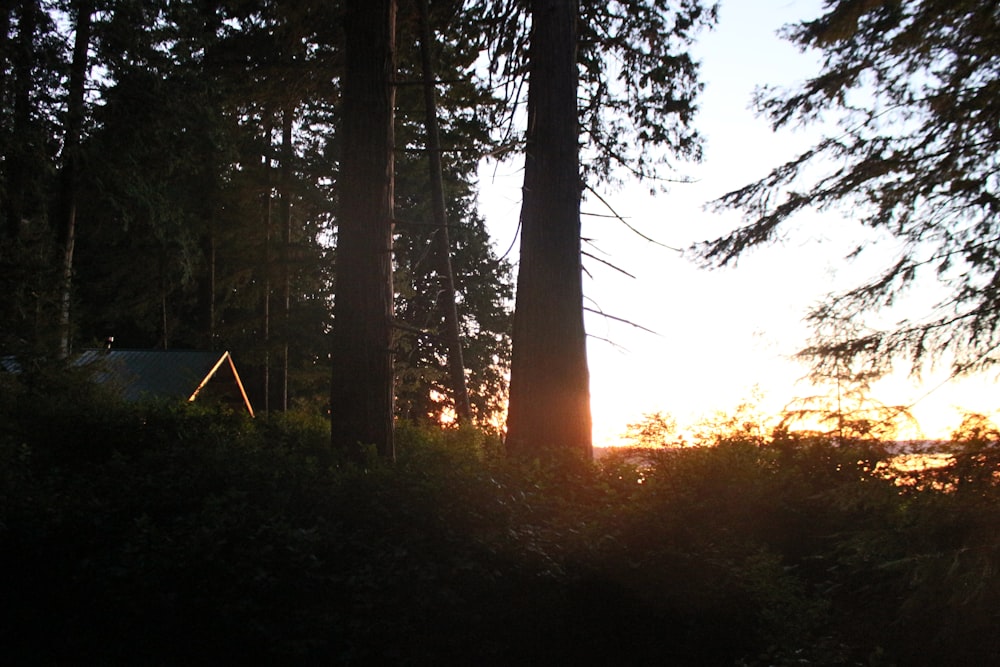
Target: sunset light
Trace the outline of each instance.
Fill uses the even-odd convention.
[[[8,0],[0,11],[0,589],[5,609],[0,638],[4,665],[159,665],[712,666],[739,665],[1000,666],[1000,2],[996,0]]]
[[[689,252],[690,245],[724,233],[742,222],[733,211],[718,212],[706,207],[710,201],[767,173],[770,168],[808,146],[818,135],[814,129],[773,131],[751,110],[754,91],[760,85],[791,86],[817,71],[817,54],[803,53],[775,36],[781,26],[821,12],[820,0],[763,3],[722,3],[718,27],[697,40],[693,52],[701,61],[705,86],[696,123],[707,140],[702,164],[676,164],[678,182],[649,184],[627,183],[600,193],[604,201],[585,195],[582,210],[587,250],[635,277],[629,277],[585,257],[585,304],[642,328],[587,312],[595,446],[616,444],[628,424],[659,410],[673,415],[682,424],[693,424],[718,411],[730,411],[758,391],[763,412],[779,416],[793,400],[821,392],[804,379],[810,369],[792,357],[808,343],[811,332],[802,318],[831,292],[851,287],[899,252],[899,244],[856,223],[843,211],[806,212],[796,224],[794,232],[771,247],[754,251],[730,269],[701,269]],[[927,369],[920,380],[910,378],[902,359],[897,372],[872,386],[872,398],[889,405],[910,407],[917,424],[910,429],[912,437],[945,438],[959,423],[965,410],[993,414],[1000,406],[995,372],[952,381],[946,363]],[[498,247],[516,251],[521,180],[518,163],[487,163],[480,169],[480,204]],[[930,309],[940,291],[928,283],[916,291],[910,307]],[[621,214],[628,224],[659,244],[650,243],[612,216]],[[866,251],[850,262],[844,259],[861,243]],[[650,193],[664,185],[666,192]]]

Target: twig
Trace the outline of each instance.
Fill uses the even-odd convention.
[[[680,254],[682,250],[668,245],[658,241],[644,234],[630,224],[611,206],[609,202],[605,199],[590,186],[586,186],[587,191],[594,195],[598,200],[612,212],[611,217],[615,218],[638,236],[649,242]]]
[[[648,328],[626,319],[608,314],[598,309],[585,306],[583,308],[585,312],[589,312],[600,315],[606,318],[626,324],[638,329],[642,330],[657,336],[662,337],[662,335],[654,330]]]
[[[613,264],[590,253],[581,250],[581,254],[586,257],[590,258],[609,267],[610,268],[619,272],[633,279],[636,279],[636,276]]]

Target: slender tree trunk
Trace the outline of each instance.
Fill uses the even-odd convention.
[[[17,37],[12,46],[10,57],[11,69],[9,76],[13,110],[11,140],[12,144],[5,158],[6,197],[3,203],[8,235],[13,238],[20,236],[23,221],[26,216],[26,208],[28,173],[27,144],[31,135],[31,92],[34,86],[32,78],[33,45],[38,19],[36,0],[21,0],[17,15]]]
[[[264,138],[266,147],[261,161],[262,165],[262,179],[264,187],[262,202],[262,211],[264,238],[263,259],[262,329],[264,342],[263,387],[264,413],[268,414],[270,410],[270,401],[271,385],[270,381],[271,341],[271,260],[272,197],[271,176],[271,135],[272,129],[268,112],[264,112]]]
[[[217,339],[217,246],[216,227],[212,211],[206,211],[205,229],[200,240],[200,250],[205,263],[205,270],[197,275],[198,296],[197,307],[199,344],[206,349],[213,350]]]
[[[14,6],[13,0],[0,0],[0,108],[9,109],[10,99],[10,73],[12,69],[10,54],[10,42],[11,16]],[[9,203],[11,196],[10,189],[11,169],[10,160],[14,141],[7,139],[0,147],[5,157],[3,166],[0,170],[0,214],[4,219],[4,223],[0,229],[0,237],[5,235],[15,239],[18,234],[19,228],[19,220],[9,215],[10,209]]]
[[[290,317],[291,295],[291,254],[292,232],[291,199],[292,162],[293,156],[292,136],[294,113],[294,105],[290,105],[282,110],[282,135],[280,185],[280,216],[284,231],[284,241],[282,255],[283,308],[282,317],[283,340],[282,357],[281,400],[283,412],[288,410],[289,389],[288,385],[289,371],[289,337],[291,332]]]
[[[72,280],[76,227],[77,198],[79,186],[80,159],[79,152],[84,117],[85,99],[85,88],[89,59],[88,55],[91,31],[93,6],[92,0],[80,0],[76,5],[76,19],[74,48],[69,80],[66,123],[63,147],[63,161],[61,177],[60,212],[63,229],[63,251],[60,296],[59,330],[60,334],[59,355],[62,359],[68,356],[70,349]]]
[[[451,246],[444,195],[442,157],[438,119],[434,71],[430,52],[432,41],[430,24],[428,0],[420,0],[421,42],[420,46],[423,75],[427,139],[434,220],[437,263],[441,282],[437,302],[445,320],[449,374],[456,414],[460,423],[472,423],[472,414],[465,374],[461,332],[456,303],[456,293],[451,256]]]
[[[532,28],[530,51],[527,142],[521,223],[522,227],[514,322],[507,442],[509,454],[523,458],[571,456],[588,459],[593,455],[586,342],[583,318],[580,227],[581,180],[579,170],[576,43],[577,0],[531,0]]]
[[[208,300],[207,305],[207,331],[208,339],[207,343],[210,350],[215,349],[216,336],[216,315],[217,305],[216,301],[217,297],[216,287],[217,251],[216,240],[214,230],[210,228],[208,233],[207,244],[208,274],[207,279]]]
[[[3,107],[7,109],[8,71],[11,18],[14,7],[14,0],[0,0],[0,103],[2,103]]]
[[[168,262],[166,249],[162,249],[160,257],[160,305],[161,327],[162,334],[161,345],[163,350],[169,349],[169,320],[168,297],[168,283],[167,270]]]
[[[331,439],[334,446],[361,455],[363,445],[374,445],[382,458],[394,458],[393,425],[393,374],[391,344],[393,309],[392,266],[393,171],[394,67],[396,0],[347,0],[345,16],[345,72],[342,84],[342,155],[339,187],[340,209],[338,218],[336,291],[332,340]]]

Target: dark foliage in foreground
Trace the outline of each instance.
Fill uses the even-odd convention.
[[[163,405],[127,409],[97,396],[61,401],[62,380],[15,386],[4,378],[0,429],[0,589],[4,591],[0,640],[7,664],[676,664],[680,665],[847,664],[995,664],[1000,654],[1000,527],[996,433],[970,427],[955,466],[903,482],[885,477],[884,452],[871,446],[835,447],[826,441],[778,437],[764,445],[735,437],[713,446],[614,455],[572,474],[507,464],[494,456],[494,443],[477,432],[403,432],[399,464],[349,465],[328,452],[325,425],[293,418],[265,421]]]

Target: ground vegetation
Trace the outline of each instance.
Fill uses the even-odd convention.
[[[970,418],[951,442],[951,463],[923,472],[893,472],[890,452],[879,442],[777,433],[758,440],[739,432],[684,446],[618,450],[578,468],[505,461],[496,438],[471,428],[447,430],[401,426],[397,433],[397,463],[389,466],[373,452],[361,462],[331,447],[325,421],[292,413],[259,419],[171,404],[126,406],[56,368],[0,377],[5,398],[0,411],[0,580],[5,592],[0,638],[9,664],[334,664],[457,664],[896,665],[993,664],[1000,655],[997,630],[1000,499],[997,428],[982,418]]]

